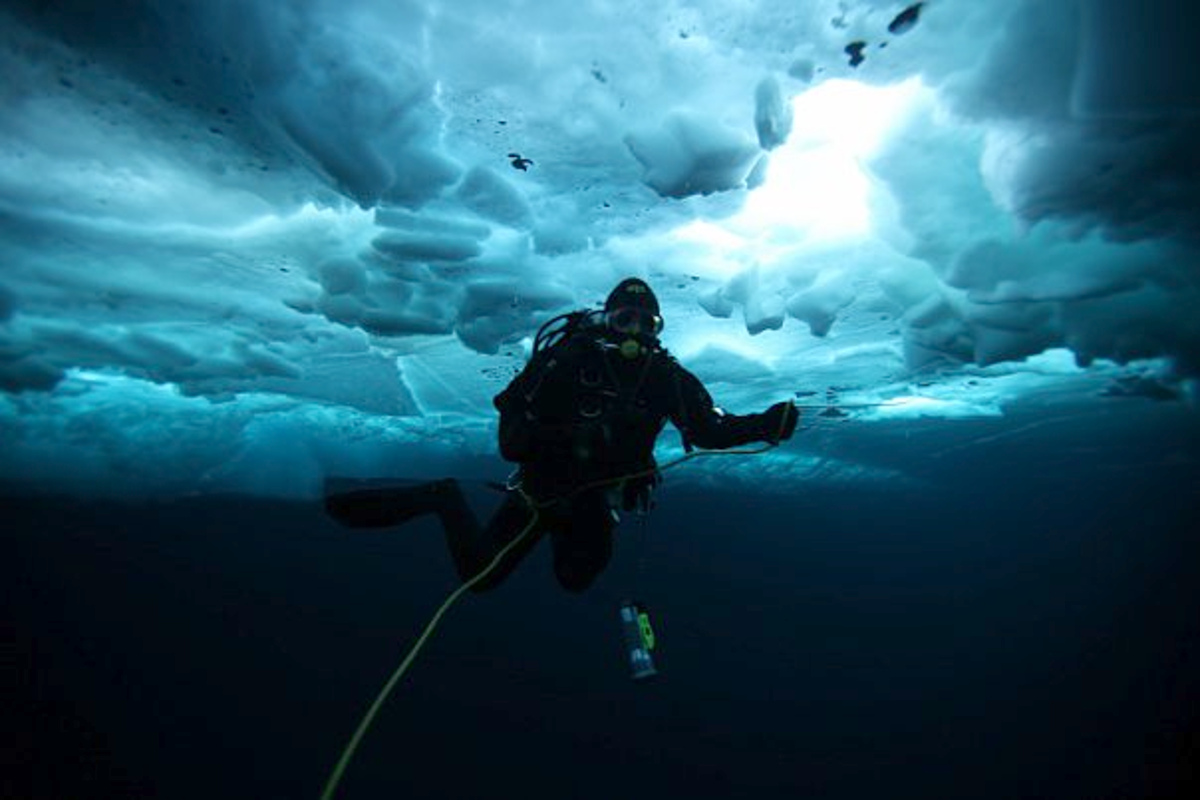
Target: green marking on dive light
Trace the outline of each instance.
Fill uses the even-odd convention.
[[[638,619],[641,636],[647,650],[653,650],[655,646],[655,637],[648,614],[644,612],[639,612]]]

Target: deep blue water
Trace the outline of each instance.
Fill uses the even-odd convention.
[[[591,592],[573,597],[556,587],[544,546],[497,592],[469,597],[451,611],[371,730],[341,786],[343,798],[940,797],[1159,798],[1195,789],[1200,692],[1200,547],[1196,521],[1200,479],[1179,436],[1165,434],[1120,470],[1104,459],[1081,458],[1065,470],[1059,453],[1023,452],[1023,464],[1055,464],[1054,470],[1024,468],[984,447],[927,470],[928,488],[806,489],[791,499],[667,486],[645,533],[636,523],[622,527],[614,564]],[[425,522],[385,533],[348,532],[325,520],[315,505],[229,497],[146,504],[11,497],[5,501],[3,577],[15,762],[6,772],[11,797],[315,797],[362,711],[456,581],[438,529]],[[623,665],[616,610],[631,592],[647,603],[657,620],[660,678],[635,685]]]

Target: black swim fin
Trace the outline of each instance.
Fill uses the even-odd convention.
[[[370,482],[360,482],[366,488],[348,488],[356,482],[335,479],[327,482],[324,506],[327,513],[343,525],[353,528],[379,528],[396,526],[422,515],[441,512],[445,508],[448,497],[455,487],[452,479],[401,486],[370,486]]]

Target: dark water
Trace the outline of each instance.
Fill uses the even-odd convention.
[[[1065,469],[1062,454],[975,448],[952,462],[926,468],[928,488],[805,489],[790,499],[668,487],[644,539],[638,524],[624,526],[613,566],[592,592],[574,597],[557,589],[544,547],[498,592],[468,598],[451,611],[369,733],[341,787],[344,798],[885,797],[1161,797],[1194,791],[1200,692],[1200,554],[1195,461],[1180,460],[1177,438],[1165,431],[1160,441],[1117,453],[1121,461],[1081,458]],[[326,521],[314,505],[227,497],[136,505],[15,497],[5,501],[3,565],[7,714],[16,735],[4,791],[12,797],[315,797],[363,710],[455,582],[438,530],[424,523],[382,534],[347,532]],[[632,591],[656,614],[661,677],[632,684],[623,665],[616,614],[619,600]]]

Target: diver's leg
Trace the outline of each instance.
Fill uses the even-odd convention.
[[[567,591],[582,592],[590,586],[611,560],[612,552],[612,532],[616,526],[616,520],[604,492],[589,492],[571,502],[569,525],[553,532],[554,568],[559,582]]]
[[[521,535],[534,520],[528,505],[520,494],[511,491],[486,528],[481,527],[456,480],[447,479],[406,487],[366,488],[329,494],[325,501],[326,511],[344,525],[357,528],[391,527],[427,514],[436,514],[442,523],[448,547],[460,578],[468,581],[489,565],[497,553],[515,538]],[[474,589],[480,592],[498,586],[528,553],[540,538],[542,530],[529,530],[527,536]]]
[[[457,554],[455,558],[460,577],[465,581],[470,579],[489,566],[498,553],[518,537],[523,537],[488,574],[471,588],[476,592],[483,592],[495,588],[507,578],[532,550],[544,534],[548,511],[540,511],[537,519],[523,496],[515,492],[510,492],[505,501],[495,513],[474,548],[462,551],[462,561]],[[447,523],[447,536],[450,537],[451,526]],[[452,553],[456,544],[451,543]]]
[[[422,515],[440,512],[448,497],[456,494],[462,497],[454,480],[445,480],[402,486],[389,486],[331,491],[326,490],[325,509],[333,517],[344,525],[355,528],[375,528],[399,525]]]

